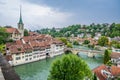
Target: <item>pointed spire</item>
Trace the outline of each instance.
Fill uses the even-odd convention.
[[[23,24],[22,18],[21,9],[21,4],[20,7],[20,13],[19,24]]]

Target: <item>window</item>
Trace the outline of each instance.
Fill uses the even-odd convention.
[[[28,58],[26,58],[25,61],[28,61]]]
[[[37,59],[39,56],[40,55],[37,55]]]
[[[32,57],[35,58],[36,58],[36,56]]]
[[[16,56],[17,56],[21,54],[16,54]]]
[[[20,60],[21,58],[20,57],[16,57],[16,60]]]
[[[33,54],[37,54],[39,53],[35,53]]]
[[[29,60],[32,60],[32,58],[29,58]]]
[[[25,57],[28,57],[28,55],[25,55]]]
[[[28,55],[31,56],[32,56],[32,54]]]
[[[20,50],[21,52],[21,48],[17,48],[19,52]]]

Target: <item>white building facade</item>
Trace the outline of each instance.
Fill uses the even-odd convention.
[[[52,57],[63,54],[64,52],[64,45],[61,41],[54,39],[51,37],[46,37],[46,36],[45,34],[43,38],[41,35],[37,35],[39,36],[29,36],[28,38],[24,37],[22,40],[18,40],[14,43],[7,43],[6,46],[7,50],[6,51],[7,55],[10,54],[12,58],[13,59],[8,61],[10,61],[12,66],[20,65],[23,64],[32,62],[37,61],[43,59],[45,59],[49,57]],[[30,41],[29,37],[30,38],[33,37]],[[26,41],[28,40],[29,42]],[[10,53],[7,53],[8,52]]]

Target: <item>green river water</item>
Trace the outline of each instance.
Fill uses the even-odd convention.
[[[56,58],[60,58],[62,56],[58,56],[56,57],[51,58],[47,59],[46,59],[39,61],[26,64],[14,67],[15,71],[17,72],[21,79],[22,80],[47,80],[47,76],[48,77],[51,64]],[[79,57],[80,55],[86,62],[90,68],[91,69],[92,69],[102,64],[103,60],[102,62],[102,57],[99,55],[95,57],[97,58],[92,59],[94,58],[88,58],[86,54],[82,53],[79,53]]]

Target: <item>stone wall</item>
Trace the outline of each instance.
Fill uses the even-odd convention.
[[[13,68],[12,68],[5,58],[5,57],[2,56],[0,52],[0,66],[5,79],[6,80],[20,80],[20,78]]]

